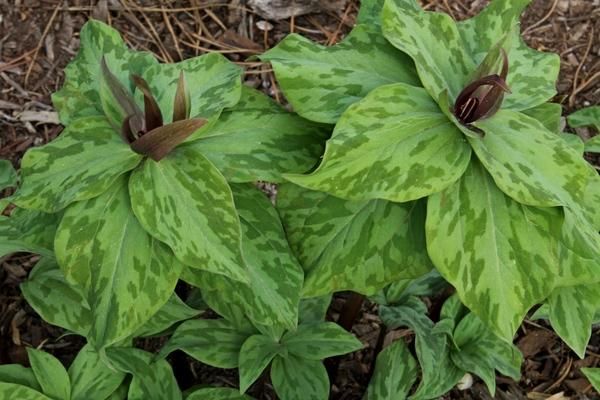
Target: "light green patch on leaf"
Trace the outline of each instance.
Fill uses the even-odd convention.
[[[271,362],[275,356],[284,350],[283,346],[273,341],[272,339],[262,335],[253,335],[246,339],[241,348],[239,355],[240,392],[245,393],[252,384],[256,381]]]
[[[596,391],[600,393],[600,368],[582,368],[581,370],[582,372],[590,382]]]
[[[171,367],[168,362],[162,359],[154,360],[152,354],[136,348],[110,348],[105,351],[110,361],[119,370],[133,375],[128,394],[127,400],[182,400],[182,395],[172,371]]]
[[[108,366],[101,358],[99,354],[88,344],[82,348],[75,358],[68,371],[71,383],[71,400],[106,400],[110,395],[116,391],[123,381],[125,377],[124,373]]]
[[[554,219],[540,210],[518,203],[502,193],[480,163],[473,161],[462,179],[454,186],[429,198],[426,228],[429,254],[439,272],[455,287],[462,302],[485,322],[495,333],[509,343],[527,311],[535,304],[545,299],[553,288],[559,271],[548,225],[552,226]]]
[[[193,318],[202,312],[202,310],[197,310],[189,306],[178,297],[177,294],[173,293],[167,302],[139,329],[135,333],[132,337],[147,337],[162,334],[175,324]]]
[[[288,352],[302,358],[313,360],[319,360],[360,350],[364,347],[362,343],[350,333],[345,330],[340,326],[332,322],[315,323],[299,325],[295,331],[291,331],[285,334],[281,341]]]
[[[273,387],[279,398],[283,400],[303,399],[304,400],[325,400],[329,398],[329,390],[330,386],[328,374],[322,362],[314,360],[310,360],[290,354],[286,357],[276,357],[273,361],[270,374]]]
[[[392,84],[375,89],[366,98],[350,107],[340,119],[326,148],[322,163],[316,171],[307,176],[285,175],[287,179],[303,187],[328,193],[341,198],[358,201],[382,199],[398,202],[406,202],[424,197],[448,187],[462,175],[469,162],[471,151],[459,129],[446,117],[424,89],[404,84]]]
[[[288,112],[265,95],[244,85],[242,92],[242,99],[234,108],[224,111],[218,121],[205,130],[199,138],[186,145],[202,153],[225,177],[230,182],[253,182],[259,180],[278,182],[283,180],[281,173],[305,173],[316,165],[323,150],[323,144],[326,138],[327,130],[325,126],[310,122]]]
[[[570,126],[574,128],[581,127],[594,127],[600,134],[600,106],[591,106],[579,110],[575,112],[570,114],[567,119]]]
[[[28,387],[35,390],[40,391],[41,389],[39,384],[33,372],[30,368],[26,368],[19,364],[5,364],[0,366],[0,383],[8,383],[20,385]]]
[[[252,400],[251,396],[244,395],[240,395],[239,391],[234,389],[226,388],[212,388],[202,388],[194,391],[187,396],[184,400]]]
[[[410,56],[414,61],[422,84],[427,90],[433,99],[437,101],[445,90],[449,91],[450,98],[455,99],[467,83],[468,79],[475,70],[476,65],[465,49],[463,42],[456,24],[449,15],[435,12],[424,12],[415,0],[386,0],[382,11],[383,31],[384,35],[390,43]]]
[[[372,31],[372,26],[358,25],[343,41],[332,47],[321,46],[297,34],[290,34],[274,48],[260,56],[261,60],[271,62],[277,78],[286,97],[297,113],[303,117],[313,121],[334,124],[350,105],[362,99],[371,91],[379,86],[402,82],[414,85],[420,85],[412,61],[402,53],[393,48],[379,33]]]
[[[7,399],[32,400],[54,400],[35,390],[28,387],[17,384],[0,382],[0,397]]]
[[[178,259],[186,265],[224,275],[239,281],[247,281],[248,279],[241,248],[241,231],[240,222],[236,212],[231,189],[222,174],[197,150],[180,146],[159,162],[148,159],[144,161],[143,165],[132,173],[129,185],[133,210],[140,223],[150,235],[167,244],[173,251]]]
[[[500,189],[515,200],[523,204],[541,207],[570,206],[576,208],[581,202],[588,180],[588,166],[585,160],[556,134],[546,130],[540,122],[521,113],[507,110],[501,110],[491,118],[478,121],[474,125],[483,130],[485,134],[483,138],[468,138],[475,152]]]
[[[116,131],[112,128],[104,117],[91,117],[79,119],[69,124],[57,139],[41,147],[30,149],[25,155],[21,164],[21,185],[13,201],[20,207],[39,210],[51,213],[59,211],[74,202],[94,198],[107,191],[115,182],[117,178],[138,165],[143,156],[132,151]]]
[[[214,320],[199,319],[183,322],[176,330],[170,339],[161,350],[160,355],[163,358],[175,350],[181,350],[200,362],[219,368],[236,368],[238,365],[238,360],[241,348],[244,342],[251,334],[241,331],[228,321],[220,319]]]
[[[20,288],[28,304],[47,322],[87,337],[92,324],[92,315],[86,297],[75,287],[67,282],[63,273],[57,265],[55,260],[49,257],[44,257],[38,262],[26,281],[20,284]]]
[[[52,398],[59,399],[70,399],[71,393],[71,385],[69,375],[59,360],[50,354],[42,351],[31,348],[27,348],[28,357],[34,374],[44,394]]]
[[[77,284],[84,289],[93,317],[90,338],[97,349],[115,343],[128,337],[136,331],[167,302],[173,291],[183,267],[164,244],[153,238],[143,229],[132,212],[126,179],[120,179],[110,190],[95,199],[76,203],[67,209],[57,232],[55,247],[57,260],[68,281]]]
[[[152,65],[156,65],[157,61],[151,53],[145,52],[133,52],[128,50],[118,31],[99,21],[91,20],[85,24],[80,33],[80,49],[77,56],[65,69],[65,83],[60,91],[56,92],[52,97],[53,105],[58,109],[61,122],[67,126],[84,117],[105,115],[100,98],[101,72],[101,61],[104,56],[111,71],[123,85],[132,90],[133,88],[129,78],[130,74],[140,74]]]
[[[417,363],[411,354],[403,340],[399,340],[384,349],[378,354],[374,372],[368,387],[365,400],[405,400],[412,386],[416,382],[418,371]]]
[[[295,185],[285,184],[278,187],[277,203],[290,244],[306,271],[305,285],[303,291],[303,296],[317,296],[350,289],[368,295],[373,294],[390,282],[400,279],[417,278],[432,268],[426,250],[424,228],[425,210],[423,202],[395,203],[384,200],[348,201],[320,192],[307,190]]]
[[[147,82],[158,103],[163,115],[165,122],[171,122],[173,118],[173,108],[178,81],[181,73],[183,71],[186,86],[189,90],[190,98],[190,117],[194,118],[199,117],[207,119],[219,114],[223,109],[234,106],[240,100],[242,84],[241,79],[243,69],[227,60],[223,55],[216,53],[211,53],[173,64],[156,64],[145,69],[141,75]]]

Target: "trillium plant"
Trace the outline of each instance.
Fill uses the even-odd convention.
[[[415,0],[364,0],[354,30],[336,46],[324,47],[293,33],[259,58],[272,64],[278,82],[295,113],[288,112],[264,94],[242,84],[243,70],[219,54],[208,54],[174,64],[160,64],[151,54],[129,50],[115,30],[94,20],[82,27],[80,52],[67,68],[64,87],[52,97],[65,129],[56,140],[26,152],[18,174],[7,161],[0,163],[0,189],[15,187],[14,195],[0,200],[0,209],[14,204],[0,219],[0,256],[18,252],[36,253],[41,257],[20,289],[28,303],[49,323],[84,337],[87,342],[68,369],[49,353],[29,348],[30,369],[17,365],[0,366],[0,397],[28,400],[207,399],[250,399],[269,384],[281,400],[328,399],[336,363],[322,364],[324,359],[358,351],[376,351],[376,360],[365,396],[368,400],[435,399],[451,390],[467,373],[476,376],[494,393],[497,373],[519,380],[523,357],[512,341],[524,318],[545,319],[578,356],[584,356],[593,323],[600,321],[600,177],[582,156],[597,149],[594,138],[586,143],[561,130],[561,105],[551,103],[559,68],[559,56],[532,50],[520,39],[519,17],[530,0],[495,0],[476,17],[458,23],[446,14],[424,11]],[[402,327],[414,331],[414,342],[399,341],[369,349],[347,330],[363,298],[377,304],[383,333]],[[206,365],[239,371],[239,388],[195,387],[173,371],[180,369],[177,350]],[[354,292],[350,296],[337,324],[327,311],[336,292]],[[596,125],[599,116],[594,108],[570,116],[571,127]],[[162,350],[152,354],[136,346],[143,337],[164,337]],[[255,183],[277,183],[277,195],[269,198]],[[427,308],[424,295],[440,301],[438,312]],[[598,370],[583,371],[598,386]]]

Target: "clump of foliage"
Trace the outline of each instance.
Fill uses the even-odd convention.
[[[215,53],[172,64],[159,64],[151,54],[128,50],[116,31],[99,22],[89,21],[81,32],[81,51],[67,69],[65,86],[52,97],[65,129],[56,141],[27,151],[18,174],[7,163],[0,164],[0,188],[17,187],[11,198],[0,200],[0,209],[15,203],[16,209],[0,220],[0,255],[23,251],[42,255],[21,289],[28,303],[48,322],[85,337],[88,342],[68,370],[46,352],[30,350],[31,370],[16,366],[0,366],[0,395],[25,399],[250,399],[245,393],[269,370],[273,389],[282,400],[329,398],[330,381],[322,360],[364,348],[354,336],[325,318],[333,292],[351,291],[371,297],[386,328],[409,327],[415,334],[414,348],[399,340],[380,351],[366,396],[369,400],[434,399],[451,390],[467,372],[480,377],[494,394],[496,372],[519,379],[522,356],[511,340],[526,314],[539,304],[535,317],[546,318],[575,353],[583,357],[599,307],[600,178],[582,156],[587,146],[560,131],[561,106],[550,103],[559,66],[558,56],[530,50],[519,36],[518,18],[529,1],[494,0],[478,17],[458,23],[445,14],[423,11],[414,0],[364,0],[355,29],[338,45],[325,48],[294,34],[260,57],[272,64],[285,95],[299,116],[287,112],[261,93],[242,85],[242,70]],[[176,349],[213,368],[238,368],[240,389],[192,388],[182,393],[167,360]],[[135,348],[137,338],[171,336],[157,355]],[[260,180],[279,184],[275,206],[254,184]],[[427,308],[421,296],[443,297],[439,316]],[[192,290],[174,291],[179,281]],[[569,117],[574,127],[584,114]],[[584,372],[594,381],[597,371]],[[207,309],[219,315],[207,319]]]

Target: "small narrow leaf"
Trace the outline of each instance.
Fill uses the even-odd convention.
[[[384,349],[378,354],[374,372],[368,387],[365,400],[405,400],[412,386],[417,379],[418,369],[417,364],[404,342],[400,339]]]
[[[91,345],[87,344],[79,352],[68,370],[72,389],[71,400],[105,400],[120,386],[125,377],[124,373],[108,366],[101,358],[98,352],[95,351]]]
[[[184,71],[182,70],[180,73],[178,81],[175,95],[173,115],[173,122],[189,118],[190,108],[190,98],[188,90],[186,84]]]
[[[240,392],[245,393],[252,384],[256,381],[278,353],[282,350],[281,346],[268,337],[261,335],[255,335],[248,338],[244,343],[241,349],[239,356]]]
[[[145,131],[151,131],[162,126],[163,124],[163,119],[161,111],[157,102],[147,82],[141,77],[137,75],[132,75],[132,79],[137,88],[142,92],[144,99],[144,104],[145,108],[144,112],[145,120]]]
[[[31,348],[27,348],[27,352],[30,364],[44,394],[57,399],[70,399],[71,393],[71,385],[68,373],[58,359],[48,353]]]
[[[122,84],[119,80],[110,70],[105,59],[104,55],[101,60],[101,65],[102,79],[100,87],[100,99],[105,114],[110,122],[115,126],[120,126],[126,117],[134,117],[133,121],[140,121],[139,118],[143,114],[132,95]],[[144,127],[138,123],[135,127],[134,132],[141,131]]]
[[[201,388],[190,393],[184,400],[253,400],[250,396],[245,395],[241,395],[238,390],[227,388]]]
[[[166,125],[158,127],[145,134],[131,144],[131,148],[137,153],[147,156],[158,162],[166,156],[177,146],[185,141],[192,134],[206,124],[207,120],[199,118],[183,120]]]
[[[330,357],[344,354],[359,350],[365,346],[350,333],[346,331],[340,326],[332,322],[322,322],[303,325],[299,326],[296,331],[286,333],[282,339],[282,342],[290,353],[311,360],[321,360]]]

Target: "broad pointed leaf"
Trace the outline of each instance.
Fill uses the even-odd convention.
[[[87,337],[92,324],[92,314],[86,299],[82,293],[75,287],[67,282],[63,273],[52,258],[46,257],[41,259],[30,274],[28,280],[19,285],[28,304],[47,322],[79,334]]]
[[[33,210],[27,210],[18,208],[13,210],[10,217],[0,216],[0,257],[16,252],[27,252],[39,254],[44,256],[53,257],[53,244],[55,232],[61,216],[60,214],[49,214]]]
[[[588,127],[586,126],[594,127],[600,134],[600,106],[591,106],[579,110],[573,113],[568,116],[568,122],[570,126],[575,128],[580,127]]]
[[[330,386],[328,374],[322,362],[318,361],[305,359],[294,355],[289,355],[286,357],[276,357],[271,367],[271,380],[276,393],[280,399],[285,400],[303,399],[304,400],[325,400],[329,398],[329,390]]]
[[[590,382],[596,391],[600,393],[600,368],[582,368],[581,370],[586,377]]]
[[[162,334],[176,323],[195,317],[203,311],[197,310],[189,306],[181,300],[177,294],[173,293],[167,302],[139,329],[135,332],[134,337],[145,337]]]
[[[130,74],[139,74],[148,67],[157,64],[157,60],[149,52],[132,52],[128,50],[118,31],[99,21],[91,20],[83,26],[80,35],[80,49],[78,54],[65,70],[66,80],[61,90],[52,96],[53,103],[59,111],[60,119],[63,124],[69,125],[76,120],[83,117],[105,115],[100,101],[101,69],[101,61],[104,56],[111,71],[119,81],[131,90],[132,86],[128,84]]]
[[[525,114],[541,122],[548,131],[555,133],[561,133],[562,123],[562,106],[557,103],[545,103],[538,106],[522,111]]]
[[[252,398],[246,395],[241,395],[238,390],[227,388],[204,388],[196,390],[189,394],[184,400],[252,400]]]
[[[286,111],[280,106],[258,91],[244,86],[240,102],[233,108],[222,113],[218,121],[205,130],[199,139],[191,142],[187,145],[197,150],[213,163],[230,182],[253,182],[259,180],[274,182],[282,181],[281,173],[305,173],[316,165],[323,150],[323,144],[326,138],[327,130],[324,126],[310,122]]]
[[[372,29],[375,29],[375,26],[380,31],[381,19],[381,12],[384,4],[384,0],[361,0],[359,12],[357,18],[357,24],[364,24],[368,26]]]
[[[248,281],[241,249],[241,231],[239,219],[235,210],[232,193],[225,179],[215,167],[198,151],[190,148],[180,147],[159,162],[146,159],[142,166],[132,173],[129,186],[134,214],[148,233],[171,247],[179,260],[189,266],[225,275],[239,281]]]
[[[17,195],[13,201],[17,206],[49,212],[57,212],[74,202],[93,198],[107,191],[119,176],[136,167],[142,157],[132,151],[129,147],[103,117],[92,117],[79,119],[70,124],[57,139],[44,146],[29,150],[24,157],[21,166],[22,182]]]
[[[28,387],[19,385],[17,384],[0,382],[0,397],[7,399],[32,400],[54,400],[37,391]]]
[[[108,358],[118,370],[129,373],[133,375],[127,398],[129,400],[182,400],[182,395],[169,363],[163,359],[153,360],[153,354],[134,348],[110,348],[106,350]]]
[[[89,343],[79,352],[70,367],[68,371],[71,383],[71,400],[106,400],[121,384],[125,377],[124,373],[116,370],[105,363]]]
[[[59,360],[48,353],[31,348],[27,348],[27,352],[31,366],[36,378],[39,383],[43,393],[52,398],[59,399],[70,399],[71,393],[71,387],[69,375]]]
[[[271,362],[276,355],[283,351],[284,347],[265,336],[261,335],[254,335],[245,340],[240,351],[239,356],[240,392],[245,393],[252,384],[256,381]]]
[[[229,61],[221,54],[213,53],[189,59],[175,64],[157,64],[146,69],[140,74],[148,83],[151,91],[156,97],[166,123],[173,121],[173,113],[179,78],[182,71],[184,72],[186,84],[190,89],[190,111],[189,116],[193,118],[199,117],[207,119],[220,113],[223,109],[234,106],[240,99],[242,83],[241,81],[242,69]]]
[[[323,322],[308,324],[298,326],[297,330],[286,333],[282,338],[282,342],[290,353],[303,358],[313,360],[319,360],[356,351],[364,347],[363,344],[350,333],[346,331],[340,326],[332,322]]]
[[[0,191],[8,187],[12,187],[16,186],[17,182],[17,174],[10,161],[8,160],[0,159]]]
[[[406,345],[401,339],[382,350],[377,356],[375,369],[367,390],[367,395],[365,400],[405,400],[412,386],[416,382],[418,371],[417,363],[411,354]]]
[[[298,324],[306,324],[322,322],[324,321],[332,299],[332,295],[325,295],[323,296],[301,299],[299,306],[299,317]]]
[[[279,186],[277,202],[290,243],[306,272],[305,285],[303,291],[303,296],[316,296],[350,289],[361,293],[372,294],[387,284],[398,279],[416,278],[432,268],[426,252],[424,226],[425,211],[422,203],[414,202],[399,204],[384,200],[356,201],[347,201],[319,192],[307,190],[291,184]]]
[[[529,308],[544,299],[553,288],[558,270],[548,225],[552,224],[548,215],[534,208],[519,204],[502,193],[481,165],[474,160],[461,181],[454,186],[429,198],[427,224],[427,240],[429,253],[438,271],[455,287],[462,302],[485,322],[499,336],[508,341],[512,341],[512,337]]]
[[[441,111],[425,90],[404,84],[396,84],[381,87],[373,91],[363,100],[350,107],[340,119],[331,138],[327,143],[322,163],[315,172],[308,176],[286,175],[287,179],[303,187],[328,193],[338,197],[353,200],[383,199],[398,202],[406,202],[424,197],[448,187],[462,175],[470,159],[471,151],[460,131]]]
[[[410,56],[414,61],[422,84],[436,101],[447,88],[452,99],[456,98],[476,68],[475,64],[464,47],[463,42],[456,24],[448,14],[422,11],[416,0],[386,0],[382,11],[383,33],[387,40],[396,47]]]
[[[39,391],[41,390],[40,386],[32,370],[32,369],[24,367],[19,364],[5,364],[0,366],[0,382],[5,383],[10,383],[25,386],[33,389]]]
[[[270,61],[284,93],[296,112],[303,117],[313,121],[328,123],[335,123],[339,117],[350,105],[363,98],[371,91],[380,86],[400,82],[419,85],[412,61],[403,54],[392,47],[385,39],[365,25],[359,25],[340,43],[332,47],[324,47],[296,34],[289,35],[274,48],[259,57],[264,61]]]
[[[181,350],[200,362],[219,368],[236,368],[238,365],[238,360],[241,348],[244,342],[250,335],[246,332],[238,330],[236,327],[226,320],[213,320],[199,319],[195,320],[187,321],[180,325],[167,343],[161,350],[160,355],[164,357],[172,352],[176,350]]]
[[[120,179],[111,189],[101,196],[89,201],[76,203],[67,210],[59,227],[55,243],[57,259],[68,280],[84,287],[93,317],[93,322],[90,337],[98,349],[130,336],[167,302],[177,282],[182,266],[165,245],[153,238],[140,226],[131,209],[126,179]]]

